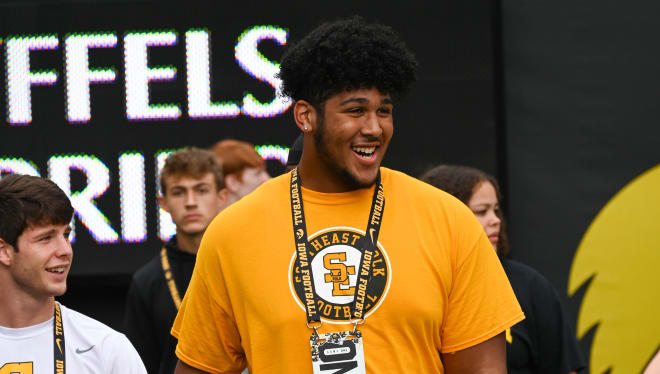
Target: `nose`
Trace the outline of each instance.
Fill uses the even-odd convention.
[[[70,240],[66,237],[62,236],[59,241],[58,240],[57,247],[56,256],[59,257],[72,257],[73,252]]]
[[[361,133],[366,136],[376,137],[380,137],[383,131],[378,115],[374,112],[369,112],[365,117],[363,125],[361,129]]]
[[[498,226],[501,224],[501,220],[494,211],[490,211],[489,214],[489,224],[492,226]]]
[[[196,201],[196,197],[195,192],[191,190],[186,193],[186,197],[185,204],[187,207],[193,207],[197,205]]]

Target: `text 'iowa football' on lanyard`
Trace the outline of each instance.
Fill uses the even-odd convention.
[[[311,268],[308,238],[303,206],[302,193],[298,168],[291,172],[290,192],[294,238],[296,246],[295,266],[299,268],[303,278],[309,278],[310,291],[305,293],[305,305],[308,327],[316,329],[320,326],[321,321],[317,307],[318,302],[314,287],[313,273]],[[364,322],[365,304],[365,299],[371,278],[371,266],[377,246],[379,232],[384,211],[385,199],[379,171],[374,192],[365,234],[365,238],[362,242],[362,250],[355,290],[354,300],[351,304],[351,316],[355,324]]]
[[[54,355],[54,373],[65,373],[65,343],[63,327],[62,315],[59,303],[55,302],[55,307],[53,323]]]

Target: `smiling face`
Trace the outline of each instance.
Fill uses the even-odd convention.
[[[11,284],[2,287],[12,287],[34,299],[43,299],[61,295],[65,293],[67,276],[71,265],[73,254],[69,238],[71,227],[67,224],[48,224],[37,226],[28,226],[18,238],[16,251],[12,248],[8,248],[4,253],[3,264],[7,265],[11,276]]]
[[[496,191],[493,185],[487,181],[483,181],[475,186],[471,197],[468,203],[469,207],[475,215],[483,227],[492,245],[497,249],[497,244],[499,240],[501,225],[501,220],[498,215],[499,209],[499,203]]]
[[[323,113],[316,113],[316,120],[312,125],[313,147],[303,147],[302,169],[305,173],[312,170],[304,170],[307,163],[309,169],[314,169],[313,173],[322,192],[341,192],[370,186],[375,183],[379,168],[393,133],[393,104],[389,95],[381,93],[375,88],[341,92],[325,101]]]
[[[213,218],[219,213],[224,202],[221,192],[217,187],[212,173],[208,173],[200,178],[195,178],[184,176],[171,175],[166,178],[166,190],[164,196],[160,197],[159,200],[161,207],[171,215],[173,221],[176,225],[178,235],[194,236],[203,234],[205,230]]]

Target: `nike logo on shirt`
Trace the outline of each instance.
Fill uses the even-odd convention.
[[[84,353],[89,351],[94,348],[94,345],[92,345],[92,346],[84,350],[79,349],[81,348],[76,348],[75,352],[78,354]]]

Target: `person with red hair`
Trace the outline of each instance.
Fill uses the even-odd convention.
[[[256,151],[254,145],[247,142],[233,139],[226,139],[218,142],[210,150],[221,159],[225,188],[228,193],[228,198],[226,206],[230,205],[251,192],[271,177],[266,170],[266,165],[264,160]]]

